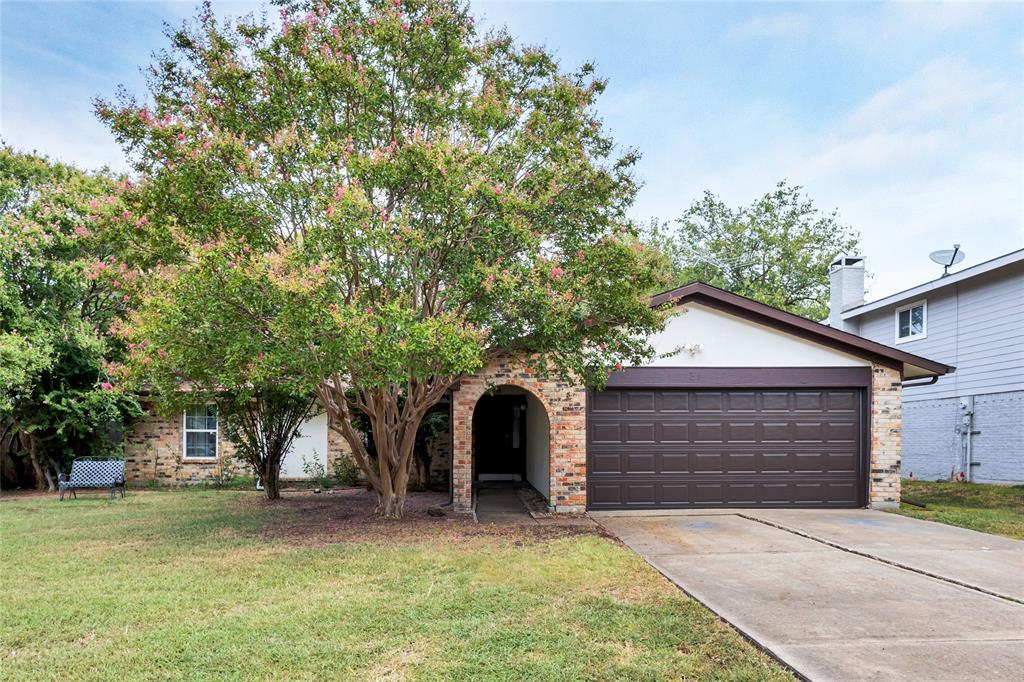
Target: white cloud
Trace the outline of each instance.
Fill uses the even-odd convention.
[[[916,29],[927,29],[934,32],[941,32],[964,28],[982,19],[991,11],[993,3],[962,1],[926,2],[894,2],[887,5],[890,14]]]
[[[987,73],[955,59],[935,60],[916,73],[873,94],[820,139],[821,148],[812,156],[793,159],[790,165],[796,177],[804,178],[813,195],[839,204],[843,217],[863,233],[863,251],[871,268],[878,272],[873,289],[879,296],[936,276],[935,269],[927,258],[928,251],[962,242],[971,262],[978,262],[1024,245],[1024,107],[1019,92],[999,74]]]
[[[1005,105],[1010,97],[1019,97],[1005,81],[997,80],[957,59],[943,58],[931,62],[918,73],[877,92],[855,110],[847,122],[852,128],[897,127],[916,127],[952,121],[955,117],[968,118],[981,110]]]
[[[877,89],[816,130],[802,127],[776,112],[765,114],[766,103],[751,103],[756,116],[737,115],[729,119],[731,137],[720,141],[705,128],[677,131],[688,143],[668,139],[664,150],[650,150],[643,173],[649,184],[641,198],[641,209],[655,208],[662,220],[676,217],[706,187],[734,206],[751,202],[783,178],[803,186],[821,209],[839,208],[842,220],[862,233],[862,254],[875,274],[871,296],[879,297],[933,278],[937,274],[927,252],[961,242],[968,255],[969,265],[1024,246],[1024,102],[1012,75],[981,70],[961,60],[944,58],[931,62],[910,75]]]

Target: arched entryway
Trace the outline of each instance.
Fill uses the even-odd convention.
[[[477,483],[476,460],[474,449],[474,424],[478,403],[486,396],[519,394],[520,406],[525,399],[525,437],[520,433],[521,447],[525,445],[525,467],[519,466],[519,475],[536,488],[555,511],[574,512],[584,511],[586,502],[585,391],[582,385],[550,376],[542,376],[522,363],[519,357],[505,354],[495,357],[481,370],[465,377],[454,387],[452,395],[452,460],[451,479],[454,509],[465,512],[472,510],[474,489]],[[548,436],[546,444],[538,435],[543,430]],[[547,490],[543,484],[545,470],[547,474]],[[547,462],[541,456],[547,450]],[[538,418],[542,414],[546,422]]]
[[[502,385],[480,396],[473,413],[472,428],[473,479],[475,489],[484,486],[531,486],[546,501],[550,498],[551,480],[550,421],[546,410],[539,398],[520,386]]]

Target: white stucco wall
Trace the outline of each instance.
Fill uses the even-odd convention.
[[[657,353],[656,358],[647,366],[686,367],[783,367],[870,366],[868,361],[715,309],[697,304],[685,304],[667,322],[663,331],[651,337],[651,342]],[[657,357],[687,344],[702,344],[704,348],[692,355],[685,350],[670,357]]]
[[[303,478],[308,477],[303,466],[304,460],[316,460],[323,466],[326,473],[327,461],[327,443],[328,435],[327,414],[321,414],[307,421],[301,426],[299,435],[294,439],[292,446],[282,463],[281,474],[282,478]]]
[[[546,498],[550,499],[550,430],[549,419],[543,406],[538,399],[531,394],[527,393],[526,430],[526,475],[528,482]]]

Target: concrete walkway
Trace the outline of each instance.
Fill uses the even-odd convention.
[[[1024,605],[1016,601],[1024,582],[1024,543],[934,523],[866,510],[836,511],[785,510],[757,512],[745,510],[741,513],[688,513],[652,516],[609,513],[591,515],[671,580],[807,678],[814,680],[1021,680],[1024,669]]]
[[[533,519],[516,490],[511,485],[502,487],[483,487],[477,491],[476,513],[478,522],[484,524],[509,525],[518,525],[535,523]]]

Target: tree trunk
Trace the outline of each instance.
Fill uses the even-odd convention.
[[[379,502],[378,507],[379,513],[383,518],[394,519],[401,519],[404,514],[404,506],[406,494],[405,490],[397,491],[392,490],[387,495],[378,493]]]
[[[37,490],[43,490],[46,486],[44,473],[40,464],[36,461],[34,457],[30,455],[28,458],[33,472],[34,485]]]
[[[46,479],[47,487],[48,492],[53,492],[57,490],[57,484],[49,468],[42,468]]]
[[[268,500],[276,500],[280,499],[279,477],[279,467],[272,464],[264,464],[260,469],[260,476],[263,481],[265,495]]]
[[[411,379],[406,393],[404,406],[399,404],[399,396],[381,389],[372,389],[361,393],[353,407],[349,403],[344,383],[338,374],[319,385],[316,391],[329,416],[329,427],[339,432],[349,445],[356,463],[366,476],[367,482],[378,495],[377,513],[384,518],[402,519],[410,475],[414,468],[414,451],[417,431],[427,410],[438,402],[455,380],[435,381],[429,388]],[[359,409],[369,418],[377,453],[372,458],[359,434],[353,426],[350,409]]]

